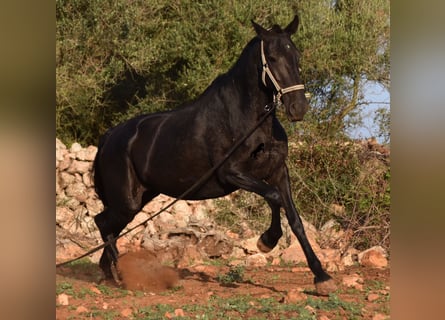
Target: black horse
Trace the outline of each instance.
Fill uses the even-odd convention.
[[[257,36],[248,43],[238,60],[228,72],[216,78],[213,82],[196,100],[173,111],[142,115],[129,120],[109,130],[100,140],[97,154],[94,163],[94,180],[96,190],[106,209],[94,218],[104,241],[117,236],[142,208],[149,201],[161,193],[174,197],[179,197],[204,175],[225,158],[227,151],[264,117],[263,121],[256,129],[213,173],[202,185],[185,198],[195,200],[221,197],[241,188],[264,197],[272,211],[271,225],[258,239],[258,248],[264,252],[272,251],[282,234],[280,219],[280,207],[284,208],[290,226],[302,246],[310,268],[315,276],[314,280],[319,294],[326,294],[335,288],[334,281],[323,269],[306,236],[303,226],[292,199],[288,171],[285,161],[288,153],[287,138],[285,131],[275,116],[275,111],[270,112],[270,105],[284,104],[288,120],[300,122],[309,108],[299,73],[299,52],[291,40],[291,35],[296,32],[299,21],[297,15],[284,30],[276,25],[267,30],[252,21]],[[117,249],[113,245],[105,247],[100,260],[100,267],[108,278],[112,276],[111,265],[117,258]]]

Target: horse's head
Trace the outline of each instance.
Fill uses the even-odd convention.
[[[262,78],[263,84],[274,91],[275,98],[281,100],[285,106],[287,116],[289,120],[294,121],[302,120],[309,107],[305,94],[304,87],[300,78],[299,69],[299,62],[300,54],[291,39],[291,35],[296,32],[299,22],[297,15],[293,20],[284,30],[276,25],[267,30],[253,21],[252,23],[258,36],[261,40]]]

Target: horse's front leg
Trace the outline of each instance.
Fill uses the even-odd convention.
[[[282,199],[277,189],[261,180],[259,180],[247,174],[233,171],[230,173],[225,175],[225,180],[235,186],[244,190],[255,193],[261,196],[266,200],[272,211],[272,217],[271,224],[268,230],[265,231],[258,240],[257,245],[259,250],[266,253],[271,251],[277,244],[283,233],[282,233],[280,217],[280,208],[282,205]]]
[[[257,246],[260,251],[267,253],[271,251],[277,244],[279,240],[283,234],[281,226],[280,208],[281,206],[275,203],[266,200],[272,211],[271,224],[269,228],[261,235],[257,242]]]
[[[326,295],[336,290],[336,286],[333,280],[324,270],[318,258],[314,252],[308,240],[300,217],[296,209],[291,194],[290,183],[287,166],[283,165],[281,168],[275,171],[273,176],[269,180],[270,184],[274,185],[279,191],[289,224],[293,232],[296,236],[302,248],[307,260],[309,267],[315,276],[314,281],[318,294],[322,295]]]

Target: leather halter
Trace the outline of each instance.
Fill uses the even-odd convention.
[[[267,86],[266,83],[266,73],[269,77],[269,78],[272,82],[277,92],[277,93],[274,97],[274,101],[279,102],[281,98],[281,96],[287,93],[298,90],[304,90],[305,88],[304,84],[299,84],[291,86],[285,88],[281,88],[269,67],[268,63],[267,63],[264,51],[264,43],[265,42],[261,41],[261,49],[262,71],[262,81],[265,86]],[[310,94],[306,93],[305,94],[305,95],[308,99],[309,95]]]

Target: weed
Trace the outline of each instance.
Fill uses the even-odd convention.
[[[56,285],[56,294],[59,294],[64,293],[68,295],[74,296],[74,290],[72,284],[68,282],[61,282]]]
[[[356,319],[356,317],[360,316],[363,305],[359,303],[342,301],[336,294],[331,294],[327,300],[321,299],[314,299],[308,298],[307,303],[312,307],[319,310],[342,310],[348,314],[350,319]]]
[[[104,295],[107,296],[111,296],[113,295],[113,291],[112,288],[109,287],[105,285],[101,284],[97,285],[98,290]]]
[[[368,291],[375,290],[381,290],[385,288],[386,284],[384,282],[377,280],[370,280],[368,285],[367,288]]]
[[[215,266],[219,267],[227,265],[230,261],[231,260],[226,260],[219,258],[215,258],[217,259],[206,259],[203,263],[204,265],[208,265]]]
[[[217,277],[218,282],[225,285],[230,285],[237,282],[239,283],[244,281],[244,267],[240,265],[239,265],[232,268],[225,274],[219,274]]]
[[[176,286],[175,286],[169,289],[169,292],[173,293],[177,293],[179,291],[184,289],[183,285],[178,285]]]
[[[90,288],[82,288],[76,293],[76,297],[79,298],[85,298],[87,295],[90,296],[94,297],[98,295],[97,294],[89,289]]]

